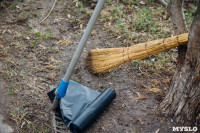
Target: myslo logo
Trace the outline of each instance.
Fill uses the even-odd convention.
[[[196,127],[172,127],[172,131],[175,131],[173,132],[178,131],[179,132],[180,131],[193,132],[195,132],[199,129]]]

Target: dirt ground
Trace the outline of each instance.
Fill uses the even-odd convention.
[[[53,86],[57,86],[61,80],[77,46],[92,10],[89,6],[88,11],[90,12],[87,14],[81,12],[77,1],[73,0],[58,0],[53,11],[44,23],[39,23],[53,6],[53,0],[26,0],[20,1],[14,0],[5,2],[0,12],[0,93],[0,111],[6,116],[5,122],[9,123],[14,128],[15,132],[51,132],[51,117],[50,112],[51,104],[46,94]],[[97,132],[119,133],[123,132],[130,133],[167,133],[172,132],[172,127],[177,125],[172,118],[165,118],[157,114],[157,107],[165,95],[168,88],[175,69],[176,59],[171,59],[166,69],[157,70],[156,67],[153,71],[149,66],[145,66],[144,62],[157,60],[157,56],[153,56],[137,62],[129,62],[110,72],[103,75],[92,75],[86,67],[86,60],[89,49],[100,48],[119,47],[119,41],[105,26],[103,22],[98,21],[89,39],[79,62],[71,79],[96,90],[101,91],[107,88],[113,88],[116,92],[117,96],[110,106],[103,113],[91,126],[86,132],[90,133]],[[165,58],[167,54],[173,54],[176,58],[176,49],[165,53],[159,54]],[[152,8],[156,8],[161,6],[152,3]],[[136,42],[144,41],[139,38]]]

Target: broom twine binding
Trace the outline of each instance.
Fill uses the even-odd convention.
[[[147,53],[147,57],[148,56],[150,55],[147,48],[147,43],[149,42],[146,42],[145,45],[145,49]]]
[[[165,51],[167,49],[164,43],[165,39],[163,39],[163,44]]]
[[[123,62],[125,63],[124,54],[124,47],[123,50],[122,54],[123,58]]]
[[[129,56],[129,48],[128,46],[127,52],[129,61],[131,61],[130,57]]]
[[[125,49],[124,47],[123,50],[122,55],[123,57],[123,62],[125,63],[132,60],[131,59],[129,56],[129,47],[126,48],[126,53],[125,52],[124,48]],[[126,56],[127,54],[127,58]]]

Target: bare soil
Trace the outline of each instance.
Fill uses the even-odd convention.
[[[15,129],[16,125],[14,121],[11,120],[13,119],[11,119],[9,114],[8,111],[13,105],[12,106],[12,101],[16,100],[14,99],[16,98],[8,94],[8,91],[6,90],[7,86],[5,81],[4,81],[1,76],[0,79],[0,95],[1,93],[0,98],[0,133],[9,133],[13,132],[13,129]]]
[[[90,15],[79,12],[80,8],[76,6],[76,1],[72,0],[58,0],[53,11],[44,23],[40,24],[40,20],[47,14],[53,4],[52,0],[39,1],[31,0],[25,0],[21,2],[15,0],[10,3],[6,3],[4,8],[0,12],[0,70],[1,74],[0,81],[0,111],[7,114],[6,121],[15,127],[15,132],[51,132],[51,117],[50,112],[51,104],[46,94],[53,86],[57,86],[62,78],[77,46]],[[91,126],[86,132],[97,133],[101,132],[116,133],[126,132],[127,133],[167,133],[172,132],[172,127],[177,125],[172,118],[165,118],[157,114],[157,107],[165,95],[173,75],[176,62],[171,61],[171,66],[164,70],[149,71],[149,68],[144,67],[139,64],[134,65],[134,62],[129,62],[106,74],[102,75],[92,75],[86,67],[86,60],[89,49],[97,48],[118,47],[118,40],[110,34],[102,22],[98,21],[90,37],[79,62],[71,79],[96,90],[102,91],[107,88],[111,88],[116,91],[117,97],[109,107]],[[157,58],[153,56],[143,60],[153,60]],[[176,55],[176,50],[167,52]],[[151,88],[158,88],[160,91],[152,91]],[[160,5],[154,4],[155,8]]]

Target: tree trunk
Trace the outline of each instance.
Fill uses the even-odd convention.
[[[177,122],[181,122],[185,124],[186,125],[190,125],[190,126],[194,124],[196,116],[200,108],[200,55],[200,8],[200,3],[199,1],[197,12],[192,24],[190,31],[188,44],[186,54],[184,59],[181,65],[179,71],[176,72],[176,77],[174,76],[172,83],[169,89],[169,91],[164,99],[161,103],[159,108],[160,112],[166,114],[164,115],[169,116],[176,119]]]
[[[187,32],[188,32],[187,25],[186,26],[185,16],[183,12],[183,8],[184,0],[171,0],[168,7],[168,11],[170,15],[171,21],[173,23],[174,31],[176,35],[181,34]],[[180,69],[184,62],[187,48],[186,44],[185,46],[182,46],[178,47],[178,58],[177,71],[180,71]]]

